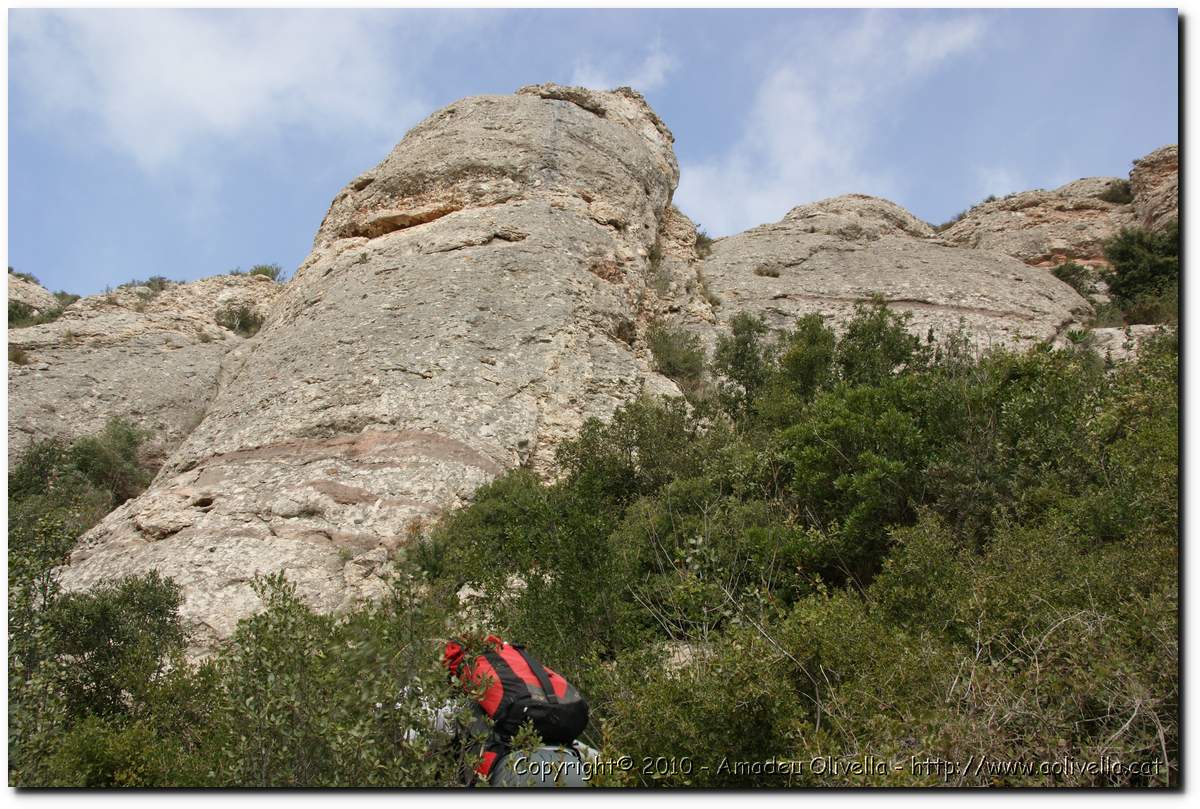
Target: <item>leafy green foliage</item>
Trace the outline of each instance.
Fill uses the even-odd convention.
[[[1129,181],[1119,179],[1110,184],[1108,188],[1099,195],[1099,199],[1112,203],[1119,204],[1128,204],[1132,202],[1134,197],[1131,185]]]
[[[593,719],[584,739],[609,757],[668,758],[677,763],[608,775],[608,784],[697,786],[1158,785],[1177,783],[1179,771],[1178,594],[1178,338],[1169,328],[1142,344],[1137,358],[1107,370],[1084,350],[974,351],[961,333],[923,341],[910,337],[906,319],[876,303],[861,309],[838,335],[814,315],[775,335],[756,318],[736,318],[704,373],[720,381],[721,395],[695,406],[678,399],[637,399],[561,446],[552,483],[519,468],[477,491],[470,505],[409,536],[389,598],[338,617],[313,613],[280,575],[257,582],[265,610],[241,623],[228,646],[202,666],[182,660],[170,585],[151,578],[64,598],[44,574],[69,548],[92,503],[109,508],[122,477],[93,474],[86,458],[59,443],[36,446],[10,476],[10,593],[10,733],[12,782],[27,785],[339,786],[456,784],[474,759],[431,726],[429,707],[454,703],[454,687],[437,668],[438,638],[496,633],[524,644],[588,695]],[[864,758],[887,761],[884,770],[798,770],[770,776],[739,768],[736,762]],[[1096,762],[1103,758],[1160,763],[1152,772],[1038,770],[1038,762]],[[911,767],[914,758],[964,763],[969,757],[1018,765],[952,773]]]
[[[1126,311],[1135,304],[1144,307],[1153,300],[1174,296],[1176,306],[1180,271],[1179,258],[1179,224],[1175,222],[1161,232],[1151,232],[1139,229],[1124,229],[1105,244],[1105,254],[1111,266],[1101,274],[1114,301]]]
[[[695,390],[703,377],[705,362],[705,354],[699,337],[681,328],[676,328],[661,323],[651,326],[647,333],[647,341],[654,359],[655,369],[678,383],[685,392]]]
[[[218,311],[215,316],[215,322],[220,326],[247,338],[255,335],[261,328],[265,319],[254,307],[244,304],[230,304]]]
[[[1073,262],[1067,262],[1052,269],[1052,274],[1072,287],[1082,296],[1088,299],[1095,294],[1096,289],[1092,274],[1088,268]]]
[[[271,263],[273,264],[260,264],[252,266],[248,273],[250,275],[259,275],[267,277],[274,281],[278,282],[283,280],[284,270],[279,264]]]

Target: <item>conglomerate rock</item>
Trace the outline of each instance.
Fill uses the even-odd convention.
[[[34,440],[55,436],[69,439],[97,432],[111,416],[125,417],[152,436],[151,453],[161,458],[176,447],[200,419],[216,388],[223,356],[244,339],[216,322],[217,313],[227,308],[245,307],[265,317],[271,301],[282,287],[262,276],[217,276],[185,284],[170,284],[158,293],[147,287],[128,287],[75,301],[53,322],[8,331],[9,344],[22,352],[22,365],[10,361],[8,431],[10,461]]]
[[[999,253],[1017,258],[1030,265],[1049,268],[1070,261],[1093,267],[1105,265],[1103,243],[1122,228],[1135,224],[1131,205],[1107,201],[1101,197],[1112,193],[1121,183],[1120,178],[1087,178],[1072,182],[1053,190],[1036,190],[1017,193],[975,206],[960,220],[939,235],[953,245]]]
[[[1178,218],[1178,145],[1170,145],[1158,149],[1136,161],[1130,175],[1130,182],[1134,197],[1133,208],[1139,225],[1151,230],[1159,230]]]
[[[962,324],[978,345],[1017,346],[1054,338],[1091,312],[1088,303],[1071,288],[1051,275],[1006,256],[950,247],[933,239],[930,228],[891,202],[861,195],[847,195],[795,208],[781,220],[716,242],[712,255],[699,265],[709,290],[719,299],[718,318],[724,324],[737,312],[749,311],[762,315],[773,328],[787,327],[803,314],[828,314],[835,325],[851,316],[858,305],[882,298],[892,309],[911,313],[911,329],[919,335],[944,334]]]
[[[1158,229],[1178,216],[1178,147],[1165,146],[1134,162],[1128,181],[1113,177],[1084,178],[1053,189],[1020,192],[974,206],[959,220],[939,235],[949,244],[1005,254],[1035,266],[1050,268],[1069,261],[1093,267],[1107,266],[1103,244],[1123,228],[1137,226]]]
[[[541,85],[510,96],[483,96],[458,101],[417,126],[378,167],[352,182],[335,200],[309,255],[272,308],[269,322],[256,338],[226,359],[221,384],[202,421],[168,461],[147,493],[121,507],[83,538],[60,577],[67,588],[89,587],[114,577],[156,569],[180,583],[196,646],[209,648],[259,605],[249,582],[255,574],[284,570],[307,602],[324,611],[347,608],[384,591],[389,557],[418,522],[462,503],[478,486],[514,465],[546,470],[556,445],[592,415],[604,416],[641,392],[677,393],[674,384],[650,370],[646,350],[636,348],[640,302],[646,299],[646,265],[679,174],[669,133],[637,93],[624,89],[609,93]]]
[[[8,301],[24,304],[36,313],[42,313],[57,308],[58,302],[53,294],[39,284],[18,276],[10,272],[7,276],[7,283]]]
[[[155,569],[179,582],[196,655],[212,649],[261,604],[250,586],[255,575],[282,571],[317,610],[338,612],[385,592],[394,554],[442,511],[464,505],[480,485],[519,465],[553,478],[555,448],[592,416],[604,417],[640,393],[678,395],[677,386],[654,371],[645,336],[650,324],[670,319],[713,340],[717,329],[738,311],[762,312],[774,326],[787,326],[799,314],[819,310],[839,321],[877,294],[915,315],[914,330],[945,332],[963,322],[986,342],[1021,344],[1054,337],[1089,309],[1069,286],[1008,256],[951,246],[915,217],[888,201],[853,195],[796,208],[781,221],[707,244],[698,241],[694,224],[670,203],[679,176],[670,132],[638,93],[538,85],[512,95],[469,97],[435,113],[412,130],[379,165],[356,178],[334,199],[307,258],[273,302],[262,332],[220,357],[220,383],[183,397],[204,404],[202,419],[169,457],[147,493],[121,506],[84,537],[58,576],[72,590]],[[162,337],[146,349],[148,357],[184,357]]]

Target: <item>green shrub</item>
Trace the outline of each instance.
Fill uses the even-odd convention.
[[[29,273],[19,272],[15,271],[13,267],[9,266],[8,269],[9,274],[22,279],[31,283],[40,285],[40,281],[33,275]]]
[[[658,323],[651,326],[647,333],[647,342],[653,356],[655,369],[687,389],[693,389],[703,380],[705,356],[699,337],[682,329]]]
[[[39,312],[23,302],[10,300],[8,304],[8,328],[20,328],[44,324],[52,322],[62,315],[62,307]]]
[[[695,247],[697,255],[701,258],[705,258],[711,255],[712,251],[712,246],[715,241],[703,228],[697,226],[696,233]]]
[[[1099,195],[1099,199],[1112,203],[1119,204],[1128,204],[1132,202],[1134,197],[1129,180],[1116,180],[1103,192]]]
[[[118,286],[121,288],[130,289],[140,287],[146,287],[155,295],[160,293],[175,283],[163,276],[156,275],[144,280],[134,279]]]
[[[852,384],[880,384],[899,370],[919,367],[924,358],[924,351],[919,339],[908,331],[911,314],[897,314],[879,300],[867,305],[858,305],[838,344],[835,362],[843,379]]]
[[[761,317],[740,311],[730,320],[730,334],[719,336],[712,362],[714,369],[729,381],[721,385],[721,394],[726,400],[729,411],[740,415],[746,413],[751,402],[767,382],[772,361],[770,354],[771,348],[765,341],[770,329]]]
[[[1085,298],[1089,299],[1097,292],[1093,279],[1092,273],[1088,268],[1073,262],[1067,262],[1052,269],[1052,274],[1069,285]]]
[[[265,320],[254,307],[244,304],[230,304],[220,310],[216,313],[215,322],[220,326],[248,338],[254,336],[261,328]]]
[[[282,267],[278,264],[260,264],[252,266],[248,273],[250,275],[259,275],[267,277],[276,282],[282,281],[284,272]]]
[[[1156,233],[1138,229],[1125,229],[1105,243],[1105,254],[1111,266],[1102,272],[1102,276],[1114,301],[1123,308],[1152,297],[1166,295],[1177,289],[1179,281],[1179,229],[1177,221],[1163,231]]]

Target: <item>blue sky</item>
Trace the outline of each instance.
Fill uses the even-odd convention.
[[[935,223],[988,195],[1055,185],[1083,176],[1126,176],[1132,160],[1178,138],[1177,19],[1174,10],[825,11],[793,10],[92,11],[9,11],[9,264],[54,288],[92,294],[135,277],[196,278],[258,263],[279,262],[290,272],[302,261],[331,199],[348,180],[381,160],[407,129],[441,106],[467,95],[510,92],[525,84],[554,81],[606,88],[629,83],[643,92],[674,133],[683,178],[674,201],[716,236],[778,219],[794,205],[856,191],[884,196]]]

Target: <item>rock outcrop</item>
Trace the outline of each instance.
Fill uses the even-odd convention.
[[[58,302],[53,294],[39,284],[25,279],[10,272],[7,276],[7,292],[9,301],[25,304],[36,313],[43,313],[57,308]]]
[[[979,344],[1017,346],[1054,338],[1090,313],[1090,306],[1074,290],[1051,275],[1004,255],[954,248],[934,240],[929,226],[894,204],[874,197],[847,195],[792,209],[783,219],[716,242],[711,256],[699,265],[709,290],[719,299],[718,318],[723,323],[740,311],[759,313],[776,329],[791,325],[797,317],[813,312],[831,315],[835,324],[852,315],[856,306],[879,296],[895,309],[912,313],[911,327],[918,335],[942,334],[963,324]]]
[[[83,538],[60,577],[67,588],[88,587],[117,576],[157,569],[183,585],[183,613],[200,648],[213,645],[259,605],[249,583],[254,574],[284,570],[305,600],[324,611],[349,607],[384,591],[389,557],[419,521],[462,503],[481,484],[517,464],[546,469],[556,445],[592,415],[604,416],[639,392],[677,393],[674,384],[651,371],[645,350],[635,348],[648,261],[679,175],[669,132],[635,91],[607,93],[539,85],[510,96],[471,97],[453,104],[414,128],[379,166],[351,182],[335,199],[310,254],[287,285],[252,348],[227,356],[219,389],[201,422],[169,460],[148,492],[121,507]]]
[[[1070,286],[1009,256],[952,246],[911,214],[884,200],[851,195],[796,208],[781,220],[711,244],[698,242],[695,226],[670,203],[679,176],[670,132],[638,93],[538,85],[510,95],[470,97],[440,110],[410,131],[381,164],[351,181],[334,199],[306,260],[269,306],[268,322],[256,337],[212,356],[190,320],[151,331],[123,305],[87,339],[137,357],[68,354],[63,331],[99,321],[74,315],[22,338],[37,365],[12,371],[14,378],[70,366],[73,376],[51,391],[20,380],[13,395],[23,409],[17,430],[44,431],[33,415],[70,402],[69,384],[88,400],[138,406],[164,420],[168,398],[179,399],[199,421],[172,452],[148,492],[118,508],[81,540],[59,577],[70,590],[154,569],[180,583],[196,654],[212,648],[260,605],[250,585],[254,575],[283,571],[309,605],[337,612],[385,592],[393,557],[432,518],[467,501],[480,485],[519,465],[552,477],[554,449],[590,416],[604,417],[639,393],[679,394],[677,386],[654,371],[644,334],[654,320],[673,319],[711,339],[736,311],[761,312],[779,327],[812,310],[843,317],[877,294],[914,315],[913,330],[943,332],[963,322],[986,343],[1018,344],[1052,338],[1089,310]],[[146,382],[106,373],[104,386],[84,376],[83,363],[145,368]]]
[[[1150,230],[1159,230],[1178,218],[1178,146],[1171,145],[1163,147],[1136,161],[1130,175],[1130,183],[1134,197],[1133,206],[1137,224]]]
[[[975,206],[961,219],[939,235],[949,244],[1008,255],[1034,266],[1050,268],[1071,260],[1087,266],[1102,266],[1106,264],[1103,251],[1103,243],[1122,228],[1134,224],[1134,214],[1129,204],[1106,201],[1104,197],[1120,187],[1120,178],[1088,178],[1069,183],[1051,191],[1037,190],[1017,193]]]
[[[1137,226],[1158,229],[1178,215],[1178,147],[1166,146],[1135,162],[1128,181],[1113,177],[1084,178],[1051,190],[1035,190],[1012,194],[974,206],[963,217],[939,235],[949,244],[1008,255],[1034,266],[1051,268],[1070,260],[1091,267],[1107,266],[1103,250],[1104,242],[1126,227]]]
[[[22,364],[9,362],[9,398],[8,431],[10,460],[33,440],[54,436],[68,439],[97,432],[111,416],[121,416],[144,428],[154,439],[149,451],[160,459],[177,446],[201,418],[216,389],[222,357],[245,340],[216,322],[217,313],[227,308],[246,307],[265,315],[280,286],[261,276],[218,276],[186,284],[171,284],[158,293],[146,287],[128,287],[74,301],[54,322],[8,331],[9,344],[22,352]]]

